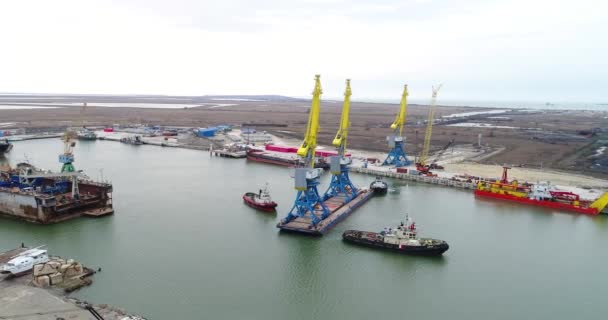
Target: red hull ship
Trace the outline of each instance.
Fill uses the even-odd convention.
[[[274,212],[276,207],[277,207],[277,203],[271,200],[268,190],[267,184],[264,189],[260,189],[258,193],[248,192],[243,195],[243,200],[245,204],[255,209],[256,209],[268,212]]]
[[[519,185],[516,180],[509,182],[507,178],[507,171],[510,167],[504,167],[502,179],[495,182],[479,182],[474,194],[479,197],[484,197],[515,202],[542,207],[591,215],[597,215],[608,205],[608,191],[594,202],[583,200],[578,195],[571,192],[561,191],[556,190],[547,183],[529,184]]]

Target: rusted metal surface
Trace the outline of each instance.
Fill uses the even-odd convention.
[[[0,188],[0,215],[6,216],[30,222],[44,224],[56,223],[85,215],[88,216],[101,216],[108,215],[113,213],[111,198],[112,186],[111,184],[100,183],[87,181],[80,181],[79,184],[80,195],[79,199],[73,199],[69,192],[63,194],[53,195],[45,194],[32,191],[25,191],[17,189]]]

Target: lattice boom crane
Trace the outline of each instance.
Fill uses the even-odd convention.
[[[428,155],[430,150],[430,141],[431,143],[432,130],[434,119],[436,100],[438,92],[442,86],[440,83],[437,87],[433,86],[432,91],[432,96],[428,114],[427,125],[424,140],[423,148],[417,163],[417,167],[422,168],[428,167],[426,163],[428,159]]]

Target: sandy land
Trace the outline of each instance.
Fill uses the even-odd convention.
[[[574,186],[604,189],[608,190],[608,180],[605,180],[583,175],[571,173],[567,173],[549,169],[545,170],[524,168],[513,168],[509,170],[509,179],[515,179],[519,181],[535,182],[540,181],[550,181],[551,183],[563,186]],[[445,165],[445,172],[456,172],[485,177],[494,177],[499,178],[502,174],[502,166],[470,163],[453,163]]]

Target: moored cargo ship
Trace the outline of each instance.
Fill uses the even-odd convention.
[[[271,164],[289,167],[303,166],[303,163],[300,159],[287,156],[282,156],[278,154],[273,153],[261,150],[253,149],[247,150],[247,160]],[[330,165],[321,159],[315,163],[315,168],[319,168],[328,169]]]
[[[0,215],[40,224],[50,224],[82,216],[90,216],[95,217],[112,214],[113,210],[112,203],[112,184],[108,183],[91,181],[80,172],[66,172],[56,173],[41,171],[28,164],[19,164],[16,169],[12,169],[0,172]]]
[[[540,182],[536,184],[520,184],[515,180],[509,182],[507,177],[508,167],[503,167],[503,175],[501,180],[493,182],[488,182],[482,181],[478,182],[477,188],[473,193],[479,197],[484,197],[515,202],[565,211],[575,212],[590,215],[596,215],[602,212],[608,204],[608,191],[599,198],[593,202],[581,199],[579,195],[571,192],[562,191],[558,190],[546,182]]]

